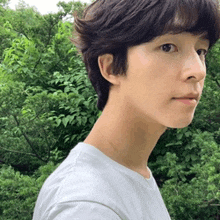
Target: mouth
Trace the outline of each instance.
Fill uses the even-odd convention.
[[[175,97],[172,99],[181,100],[181,99],[184,100],[182,99],[187,100],[196,100],[198,103],[200,94],[198,92],[196,93],[191,93],[177,97]]]
[[[185,97],[181,98],[172,98],[175,100],[184,104],[189,105],[196,105],[197,103],[197,99],[195,98],[190,98]]]

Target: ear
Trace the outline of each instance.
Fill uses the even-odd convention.
[[[103,77],[112,84],[114,85],[118,85],[120,84],[119,81],[119,77],[118,75],[114,75],[112,69],[113,60],[114,58],[112,54],[105,54],[98,57],[98,63],[100,71]]]

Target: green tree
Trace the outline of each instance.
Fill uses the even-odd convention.
[[[19,23],[23,24],[28,15],[33,15],[37,18],[41,16],[28,8],[19,7],[17,13],[22,12],[22,16],[18,19],[22,20],[9,29],[14,33],[14,26],[21,33],[29,33],[18,35],[11,41],[11,46],[5,49],[3,55],[4,59],[0,67],[0,74],[4,82],[0,89],[1,94],[4,98],[1,100],[2,106],[0,110],[2,124],[1,141],[0,152],[1,150],[1,161],[14,167],[20,168],[19,171],[24,171],[32,172],[44,162],[47,163],[55,150],[62,151],[59,161],[66,156],[73,145],[84,138],[88,133],[98,116],[98,112],[95,106],[96,96],[86,75],[86,71],[81,59],[77,53],[75,46],[71,44],[70,39],[72,32],[72,23],[59,21],[51,24],[52,31],[45,29],[45,23],[41,23],[41,19],[38,20],[38,24],[43,25],[42,30],[49,31],[48,40],[41,41],[44,35],[44,31],[41,32],[41,38],[38,37],[39,32],[35,33],[36,20],[25,27],[20,28]],[[58,18],[52,14],[43,18],[49,21]]]

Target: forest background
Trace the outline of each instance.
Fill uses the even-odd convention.
[[[80,17],[87,4],[71,1],[67,3],[63,2],[58,2],[59,12],[42,15],[34,8],[27,5],[21,1],[15,11],[8,7],[8,0],[0,0],[0,151],[0,220],[31,220],[38,193],[44,181],[63,160],[77,143],[84,140],[101,113],[96,106],[97,96],[88,79],[85,67],[75,47],[70,40],[73,30],[73,12],[77,10]],[[171,216],[173,220],[215,220],[220,219],[220,41],[210,51],[207,56],[207,76],[202,98],[197,108],[193,122],[185,129],[168,129],[160,139],[150,159],[149,166],[153,172]]]

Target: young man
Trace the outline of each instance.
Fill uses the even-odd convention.
[[[73,149],[69,155],[53,174],[48,178],[41,190],[35,207],[34,220],[88,220],[166,220],[171,219],[169,215],[152,174],[147,165],[149,157],[158,140],[168,127],[173,128],[182,128],[187,126],[192,122],[195,110],[201,97],[206,75],[205,55],[210,47],[218,40],[220,29],[218,6],[216,0],[97,0],[86,10],[84,20],[76,19],[75,24],[78,35],[78,46],[82,53],[90,79],[98,95],[98,108],[103,111],[87,138]]]

